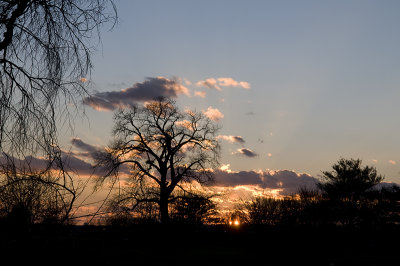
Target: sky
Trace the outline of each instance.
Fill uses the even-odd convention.
[[[102,34],[101,44],[93,55],[93,70],[87,81],[94,94],[83,101],[86,116],[76,120],[74,132],[63,136],[62,142],[74,151],[105,147],[112,140],[113,114],[115,108],[143,101],[158,93],[174,97],[182,110],[188,107],[204,112],[221,125],[220,138],[222,146],[221,166],[218,184],[234,187],[240,185],[274,189],[281,187],[290,191],[298,184],[309,184],[341,158],[361,158],[364,165],[372,165],[385,177],[385,181],[400,183],[400,103],[400,30],[399,1],[216,1],[152,1],[116,1],[119,22],[113,29]]]

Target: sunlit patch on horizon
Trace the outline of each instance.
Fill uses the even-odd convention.
[[[232,171],[230,168],[230,164],[224,164],[226,165],[222,165],[220,168],[220,170],[224,171],[228,173],[231,173]]]

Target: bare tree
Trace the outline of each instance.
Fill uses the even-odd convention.
[[[0,152],[22,157],[27,154],[33,154],[39,152],[50,158],[60,155],[57,145],[57,125],[59,117],[63,123],[69,120],[64,115],[69,113],[69,106],[78,106],[79,99],[88,92],[84,84],[91,68],[91,53],[93,49],[91,42],[94,37],[99,37],[99,30],[104,23],[116,21],[115,7],[112,0],[10,0],[0,2]]]
[[[58,142],[57,126],[70,122],[71,106],[75,112],[83,96],[87,94],[86,79],[92,67],[91,54],[94,49],[92,42],[95,37],[99,41],[101,25],[110,22],[115,24],[117,17],[113,0],[9,0],[0,2],[0,164],[1,168],[0,185],[1,211],[12,216],[19,212],[23,211],[31,222],[37,222],[44,217],[51,217],[60,221],[66,221],[78,193],[71,177],[68,173]],[[31,155],[43,157],[46,164],[39,169],[29,166]]]
[[[64,176],[61,172],[41,171],[33,172],[30,168],[25,172],[11,164],[6,164],[1,168],[0,173],[1,177],[0,182],[0,216],[6,219],[13,224],[50,223],[63,223],[68,221],[73,205],[78,194],[78,190],[71,180],[63,180]]]
[[[121,166],[130,165],[130,176],[127,184],[122,189],[119,203],[124,204],[131,203],[131,210],[144,202],[152,202],[158,204],[161,223],[167,223],[169,219],[168,205],[182,196],[173,194],[177,189],[186,192],[185,185],[189,185],[193,179],[201,184],[213,180],[212,168],[218,166],[219,150],[219,143],[215,137],[219,127],[202,113],[188,110],[180,111],[177,107],[175,102],[169,99],[158,99],[147,104],[143,107],[133,107],[128,110],[120,110],[115,115],[116,124],[114,129],[115,141],[107,148],[108,152],[100,158],[98,164],[107,170],[107,174],[98,180],[100,185],[111,176],[117,177]]]

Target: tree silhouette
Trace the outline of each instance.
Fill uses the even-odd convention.
[[[333,171],[323,171],[323,182],[318,183],[318,187],[331,199],[340,199],[357,200],[369,189],[383,181],[384,177],[377,174],[376,168],[368,166],[362,167],[361,165],[362,161],[359,159],[345,159],[341,158],[337,163],[332,166]]]
[[[3,167],[0,172],[1,177],[0,182],[0,216],[6,219],[7,222],[13,225],[23,225],[37,223],[56,224],[60,224],[68,221],[70,217],[70,213],[78,193],[72,182],[63,181],[63,175],[49,172],[37,172],[35,173],[30,170],[25,173],[15,167],[7,168]]]
[[[118,177],[119,170],[122,165],[130,165],[130,177],[127,185],[121,188],[118,203],[123,205],[130,204],[133,211],[140,203],[151,202],[158,204],[161,222],[166,224],[169,220],[168,204],[182,197],[173,193],[178,189],[185,193],[190,182],[195,181],[201,184],[213,180],[213,173],[209,169],[218,165],[219,151],[219,144],[215,137],[219,127],[202,113],[189,110],[180,111],[175,102],[169,99],[158,99],[146,104],[144,107],[133,107],[127,110],[119,110],[115,115],[115,125],[114,132],[116,139],[98,159],[98,165],[106,170],[107,174],[98,180],[100,185],[111,176]]]
[[[9,0],[11,1],[0,1],[0,151],[13,156],[23,157],[38,152],[47,156],[50,160],[55,157],[60,157],[60,152],[57,148],[57,122],[59,118],[67,119],[71,106],[78,107],[79,99],[88,93],[84,82],[92,66],[91,55],[93,48],[91,41],[94,37],[99,36],[100,27],[105,23],[116,19],[115,7],[112,0],[90,0],[86,1],[72,0]],[[68,120],[60,120],[70,123]]]
[[[211,198],[204,195],[192,195],[188,194],[190,195],[180,197],[174,202],[172,207],[173,211],[172,215],[174,220],[180,223],[194,224],[198,224],[211,223],[218,220],[217,217],[217,206],[215,202]]]
[[[1,210],[11,217],[37,222],[44,217],[63,221],[67,219],[76,195],[73,178],[69,175],[58,144],[58,126],[66,123],[71,125],[71,109],[76,110],[80,104],[80,99],[88,94],[86,79],[92,67],[91,54],[94,49],[92,40],[100,35],[100,29],[106,22],[116,22],[116,11],[112,0],[10,0],[0,2],[0,164],[1,168],[0,183]],[[46,163],[40,170],[30,166],[32,155],[43,158]],[[60,172],[54,174],[55,169]]]

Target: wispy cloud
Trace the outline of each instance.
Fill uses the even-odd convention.
[[[250,83],[245,81],[237,81],[232,78],[228,77],[222,77],[218,78],[210,78],[203,80],[197,81],[196,85],[200,87],[204,87],[212,89],[216,89],[216,90],[220,91],[223,89],[220,87],[238,87],[246,89],[250,89],[251,87]]]
[[[220,139],[231,142],[232,143],[237,143],[244,144],[245,142],[244,138],[240,136],[224,135],[221,135],[217,136],[217,139]]]
[[[240,81],[240,82],[233,79],[229,77],[220,77],[222,78],[218,78],[218,85],[224,87],[240,87],[246,89],[250,89],[250,83],[244,81]]]
[[[101,147],[89,144],[78,138],[73,138],[71,141],[73,147],[78,149],[79,151],[74,150],[72,151],[61,151],[61,157],[63,170],[82,177],[85,176],[101,176],[105,174],[105,170],[99,167],[95,167],[95,161],[104,151],[105,153],[104,147]],[[46,169],[50,169],[56,171],[60,171],[61,169],[58,163],[42,158],[32,156],[28,156],[23,159],[14,158],[9,156],[7,157],[3,156],[0,156],[0,164],[4,164],[12,162],[17,168],[26,171],[42,171]],[[122,165],[119,170],[121,174],[130,175],[130,169],[126,165]]]
[[[195,91],[194,94],[194,96],[201,97],[201,98],[205,98],[206,96],[206,92],[204,91]]]
[[[136,83],[131,87],[118,91],[99,92],[82,100],[84,104],[90,106],[95,109],[101,111],[111,111],[116,109],[129,107],[138,103],[139,102],[150,101],[157,97],[167,97],[176,98],[177,96],[182,94],[189,95],[189,90],[184,86],[181,83],[178,78],[169,79],[162,77],[151,77],[140,83]]]
[[[217,81],[215,78],[209,78],[205,80],[201,80],[196,83],[196,85],[200,87],[204,87],[212,89],[217,89],[215,90],[221,91],[222,89],[218,86]]]
[[[242,155],[250,158],[257,157],[258,155],[258,154],[251,150],[246,148],[242,148],[237,150],[236,154]]]
[[[189,80],[185,78],[184,79],[183,78],[185,85],[189,85],[187,86],[192,85],[192,82]]]
[[[207,110],[203,110],[204,115],[206,116],[210,119],[214,121],[218,121],[224,117],[224,115],[216,108],[214,108],[210,106]]]

